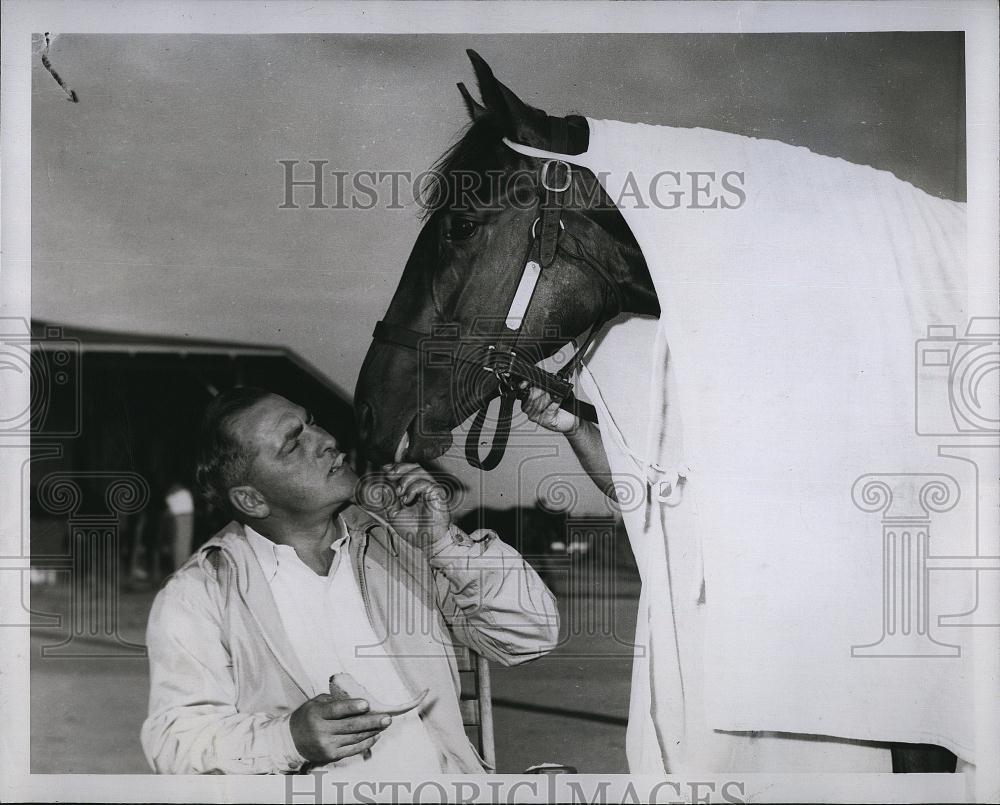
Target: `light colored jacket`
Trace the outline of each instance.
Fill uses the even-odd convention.
[[[209,541],[170,578],[156,597],[146,628],[151,677],[149,712],[141,733],[142,748],[157,773],[291,773],[302,765],[291,738],[289,720],[292,712],[309,699],[310,683],[285,633],[268,583],[240,525],[234,521]],[[413,693],[431,689],[420,714],[440,753],[443,773],[483,773],[487,768],[465,734],[459,707],[460,686],[451,636],[486,658],[507,665],[524,663],[552,650],[558,639],[558,615],[553,596],[520,554],[493,535],[476,544],[436,543],[426,554],[400,537],[383,521],[353,505],[344,512],[351,562],[373,630],[384,641],[401,679]]]

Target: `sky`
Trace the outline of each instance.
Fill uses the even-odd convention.
[[[499,78],[531,104],[550,112],[677,126],[700,126],[784,141],[892,172],[935,196],[965,200],[963,40],[961,32],[852,34],[460,35],[62,35],[51,41],[49,61],[80,101],[73,104],[36,57],[32,91],[32,316],[63,324],[153,334],[277,344],[294,349],[350,394],[376,322],[387,306],[420,226],[415,204],[392,210],[385,201],[369,210],[309,209],[310,194],[299,192],[300,209],[284,209],[284,169],[278,160],[325,161],[330,171],[421,171],[431,166],[467,122],[455,82],[475,83],[465,48],[479,50]],[[465,466],[456,447],[443,463],[468,481],[487,504],[504,505],[533,494],[539,478],[580,472],[559,436],[532,441],[560,454],[534,462],[526,482],[516,460],[508,460],[487,482]],[[600,496],[580,483],[577,508],[601,510]]]

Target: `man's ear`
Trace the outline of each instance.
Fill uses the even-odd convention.
[[[496,116],[505,135],[515,141],[536,148],[545,149],[549,147],[548,117],[545,112],[530,106],[522,101],[513,91],[497,80],[488,64],[474,50],[468,49],[467,53],[475,72],[480,93],[487,111]]]
[[[231,488],[228,494],[230,503],[235,510],[250,519],[264,519],[270,514],[269,506],[263,496],[254,486],[244,485]]]

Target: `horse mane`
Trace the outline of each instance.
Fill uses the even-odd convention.
[[[418,202],[422,209],[420,215],[421,220],[426,220],[436,211],[453,206],[457,200],[457,189],[459,185],[455,180],[458,174],[473,174],[482,177],[490,170],[497,170],[497,142],[503,135],[499,121],[493,114],[479,118],[466,127],[457,139],[431,167],[429,180],[420,188]],[[482,186],[472,190],[483,203],[489,202],[488,196],[481,196]]]

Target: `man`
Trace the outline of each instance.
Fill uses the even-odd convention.
[[[151,675],[150,713],[142,728],[142,745],[152,768],[159,773],[293,773],[310,764],[370,778],[485,772],[484,764],[465,735],[460,713],[452,636],[488,659],[510,666],[537,658],[557,643],[558,619],[552,595],[518,553],[487,531],[466,535],[451,523],[444,489],[415,463],[385,466],[386,483],[377,487],[385,520],[353,503],[360,483],[331,435],[317,426],[302,407],[261,389],[241,388],[221,394],[208,406],[203,423],[198,481],[210,503],[228,510],[235,519],[179,569],[156,597],[147,630]],[[375,701],[402,702],[430,689],[421,707],[396,717],[372,712],[366,699],[336,699],[327,692],[330,675],[350,672]]]

